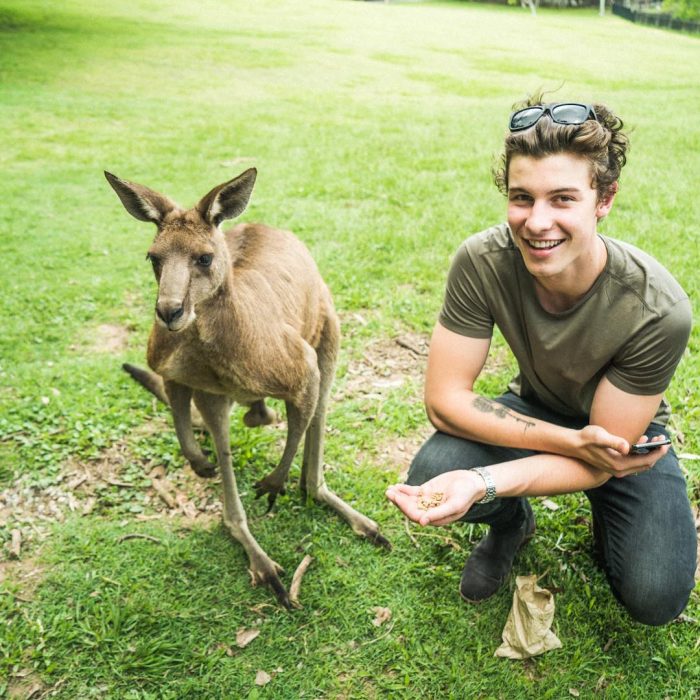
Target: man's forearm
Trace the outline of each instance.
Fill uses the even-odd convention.
[[[494,481],[497,495],[501,497],[534,496],[549,496],[586,490],[600,486],[611,477],[607,474],[578,460],[552,454],[540,454],[493,465],[488,467]]]
[[[487,482],[493,481],[497,497],[549,496],[591,489],[602,485],[610,476],[577,460],[550,454],[539,454],[524,458],[503,462],[485,467],[491,476],[477,473],[469,464],[455,465],[451,470],[441,472],[420,486],[400,484],[390,487],[387,491],[387,497],[400,508],[405,515],[413,521],[421,524],[446,525],[461,518],[487,494]],[[433,509],[426,512],[423,499],[440,494],[440,503]]]
[[[525,449],[564,455],[572,454],[571,446],[576,431],[523,415],[499,403],[468,390],[461,390],[441,397],[439,402],[426,401],[426,407],[430,420],[438,430],[456,436],[487,444]]]

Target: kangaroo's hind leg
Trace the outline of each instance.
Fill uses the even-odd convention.
[[[353,508],[327,487],[323,471],[323,454],[327,406],[335,370],[339,341],[340,331],[337,319],[334,314],[327,319],[317,353],[320,376],[319,398],[315,413],[306,432],[301,478],[300,480],[302,492],[329,506],[338,512],[350,525],[354,532],[380,546],[391,549],[391,544],[379,531],[377,523]]]
[[[300,443],[314,414],[318,403],[320,379],[317,364],[316,353],[313,348],[300,338],[301,348],[305,354],[306,366],[305,382],[300,390],[291,398],[286,400],[287,420],[287,438],[282,457],[275,469],[255,484],[256,498],[268,493],[268,509],[272,507],[278,494],[282,492],[288,476],[291,465],[296,454]]]

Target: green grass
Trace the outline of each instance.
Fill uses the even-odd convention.
[[[536,503],[538,534],[516,563],[517,573],[538,573],[556,593],[555,629],[564,647],[525,663],[493,658],[510,604],[512,584],[483,606],[466,608],[456,595],[461,567],[479,528],[414,533],[417,549],[382,493],[398,476],[396,444],[409,448],[425,430],[419,373],[408,373],[404,384],[360,393],[352,383],[370,342],[402,352],[391,340],[402,333],[425,338],[435,321],[450,257],[464,236],[503,219],[505,207],[488,174],[511,104],[531,91],[563,85],[560,96],[608,102],[633,128],[632,149],[615,209],[603,230],[647,249],[673,271],[700,312],[697,173],[700,48],[699,40],[583,11],[560,12],[451,3],[380,3],[273,0],[125,0],[119,4],[69,0],[0,0],[0,168],[2,172],[0,312],[0,487],[16,495],[18,482],[38,497],[65,487],[69,464],[92,467],[116,451],[122,457],[118,479],[131,487],[102,483],[90,514],[19,521],[11,508],[0,510],[2,541],[16,528],[24,534],[23,562],[0,561],[0,697],[27,695],[32,681],[57,698],[554,698],[603,696],[609,698],[695,698],[700,682],[697,623],[651,629],[629,622],[589,557],[588,508],[580,495],[561,497],[555,513]],[[260,544],[286,569],[286,582],[305,552],[316,558],[302,585],[303,609],[289,614],[276,607],[269,591],[249,588],[245,556],[215,523],[195,527],[175,518],[137,519],[157,514],[157,503],[144,500],[150,468],[162,464],[178,475],[183,464],[166,414],[119,371],[121,361],[142,363],[155,289],[145,253],[152,231],[129,218],[101,175],[103,168],[154,188],[189,206],[212,187],[254,164],[260,174],[246,218],[292,229],[309,245],[343,315],[344,338],[327,443],[328,481],[342,495],[377,520],[395,545],[391,555],[375,550],[322,508],[300,503],[295,478],[270,518],[252,498],[252,485],[278,457],[281,430],[246,431],[236,411],[231,435],[241,488]],[[668,395],[682,452],[699,454],[700,336],[696,330]],[[128,330],[125,344],[110,353],[93,347],[102,323]],[[506,356],[479,384],[490,395],[502,390],[513,366]],[[235,646],[236,630],[255,627],[262,632],[247,648]],[[374,606],[391,608],[392,619],[379,628],[372,625]],[[685,460],[691,490],[700,490],[698,461]],[[253,683],[260,668],[273,676],[264,688]],[[700,618],[697,589],[686,613]]]

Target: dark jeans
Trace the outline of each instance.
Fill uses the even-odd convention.
[[[665,624],[679,615],[686,606],[693,587],[697,548],[695,528],[684,480],[675,453],[671,450],[650,470],[639,475],[610,479],[602,486],[585,492],[591,504],[593,518],[604,569],[614,594],[636,621],[651,625]],[[534,455],[534,451],[485,445],[437,432],[420,449],[410,468],[407,483],[418,486],[442,472],[488,465]],[[491,503],[473,506],[463,519],[467,522],[490,524],[496,531],[509,529],[521,522],[524,512],[524,498],[498,498]],[[527,402],[510,392],[496,400],[522,414],[574,429],[582,428],[587,422],[559,415],[539,404]],[[646,433],[649,437],[666,434],[661,425],[651,424]]]

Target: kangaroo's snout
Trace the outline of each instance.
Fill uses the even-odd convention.
[[[181,301],[176,301],[167,299],[163,301],[159,299],[156,305],[156,316],[171,330],[179,330],[180,324],[176,323],[183,317],[185,309]]]

